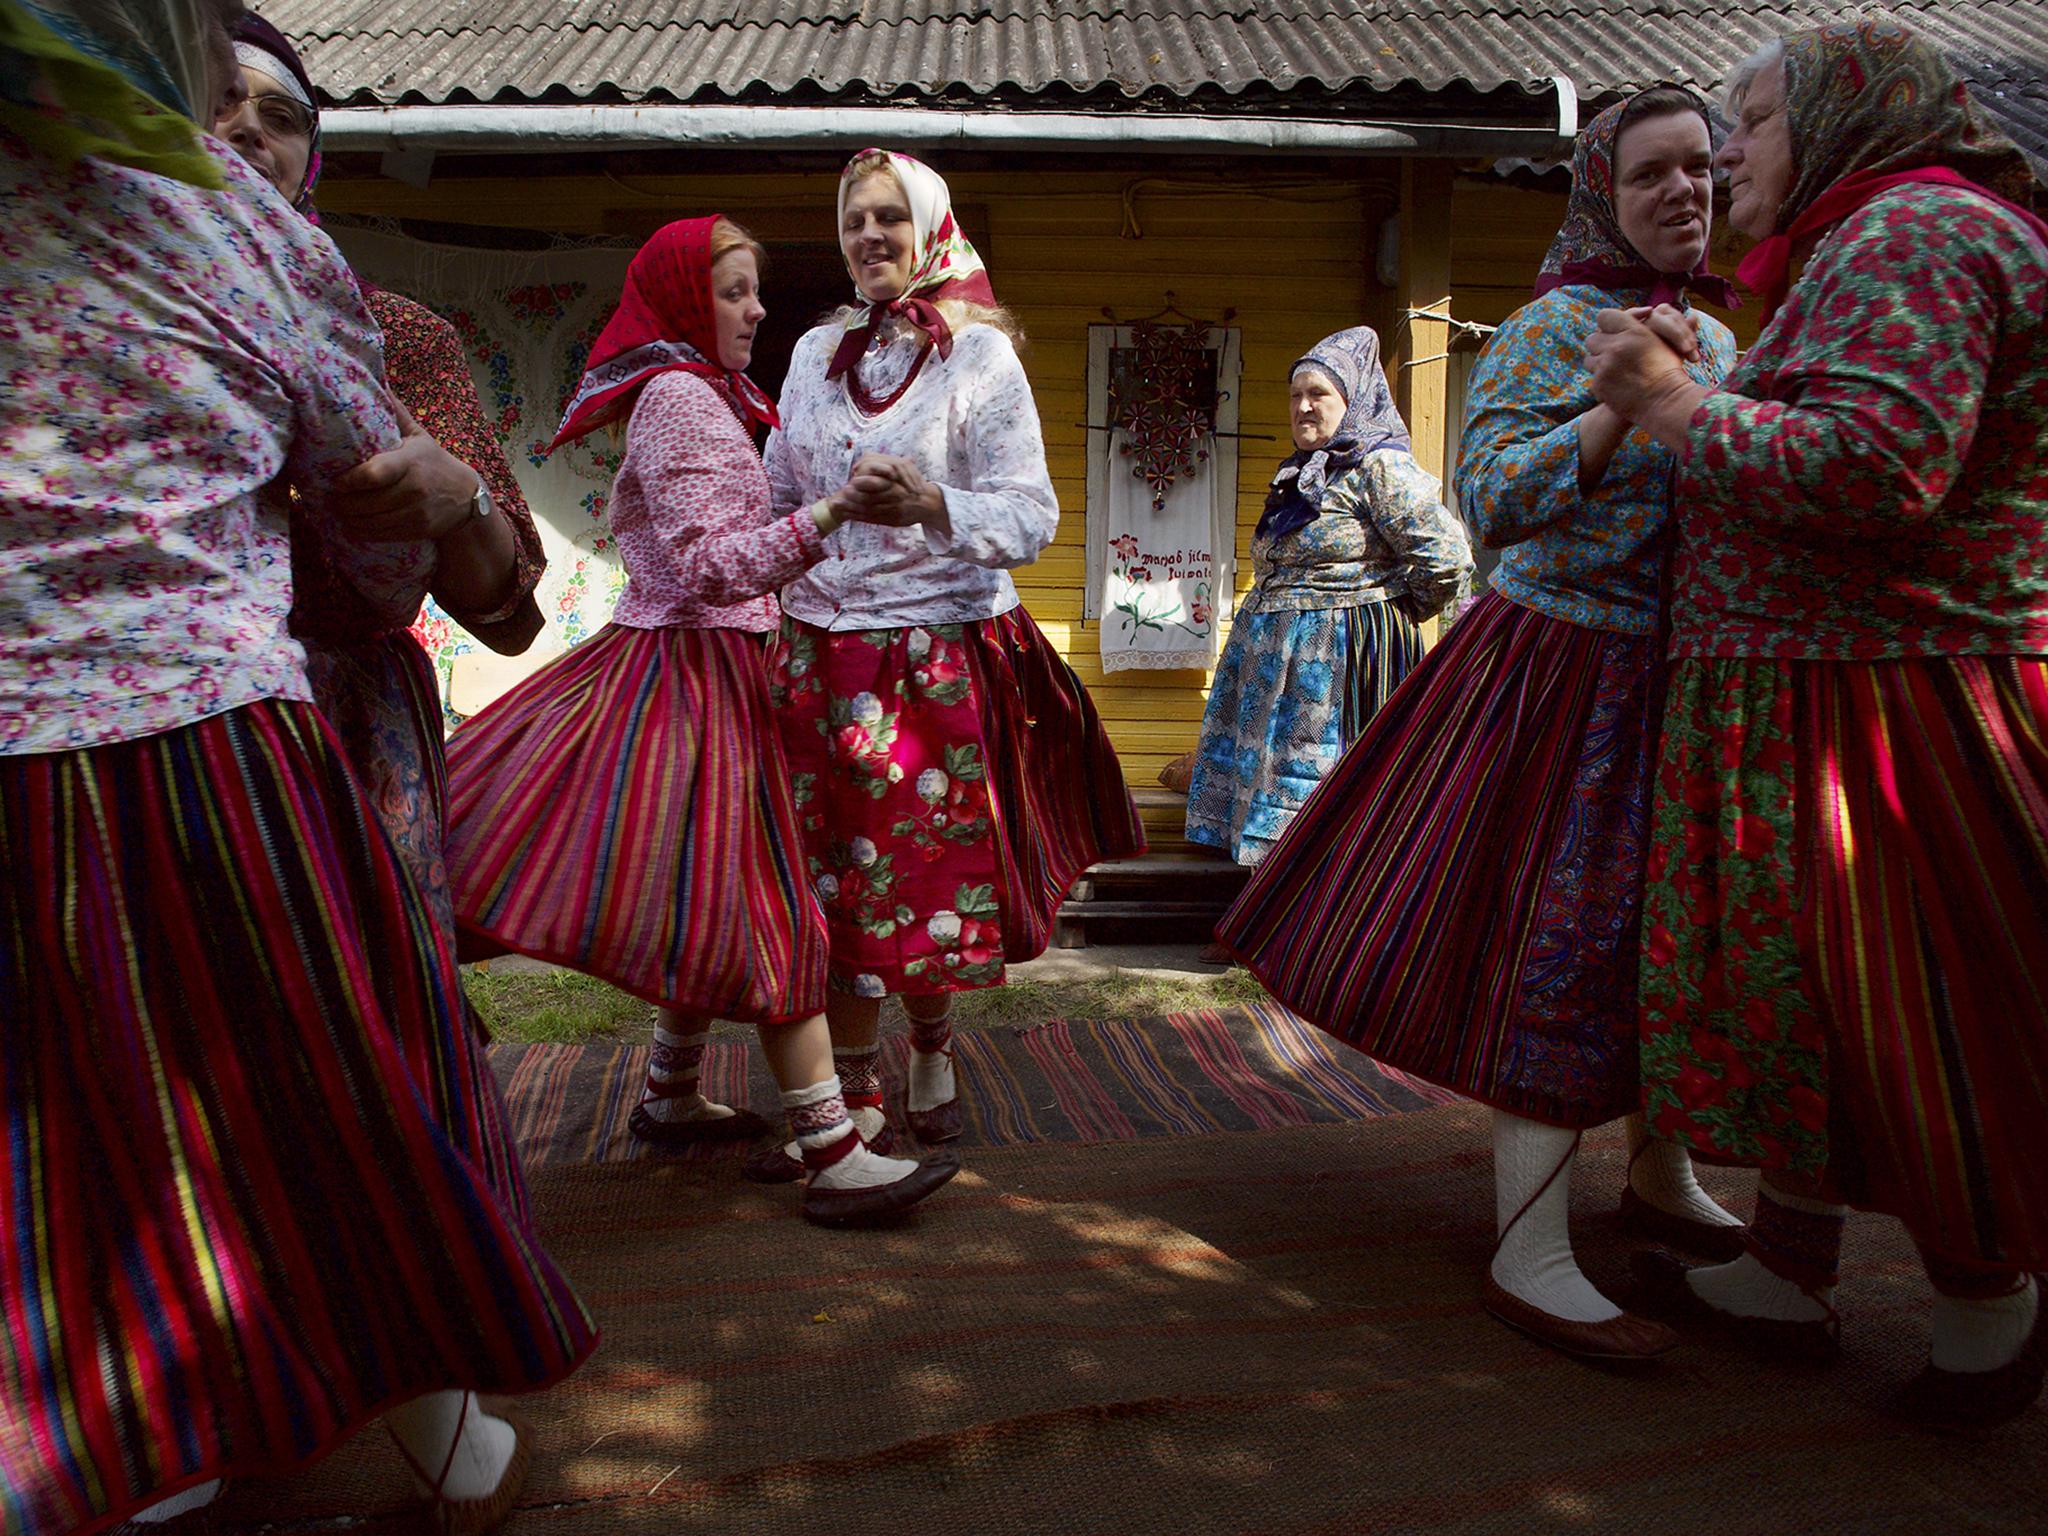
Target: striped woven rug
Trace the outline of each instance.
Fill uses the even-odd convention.
[[[955,1035],[955,1055],[964,1080],[965,1146],[1115,1141],[1275,1129],[1359,1120],[1419,1109],[1451,1100],[1445,1091],[1380,1066],[1275,1005],[1263,1004],[1125,1020],[1058,1020],[1031,1027],[966,1030]],[[626,1129],[646,1071],[646,1042],[494,1046],[490,1056],[507,1094],[522,1155],[529,1167],[677,1156],[638,1144]],[[701,1086],[715,1101],[749,1106],[775,1124],[781,1121],[774,1084],[749,1040],[716,1038],[707,1047]],[[883,1062],[892,1110],[900,1106],[908,1040],[901,1034],[883,1037]],[[737,1157],[745,1149],[729,1145],[682,1155]]]

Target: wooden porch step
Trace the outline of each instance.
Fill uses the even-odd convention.
[[[1112,926],[1121,937],[1141,934],[1152,941],[1201,942],[1241,889],[1250,872],[1227,859],[1188,853],[1148,853],[1137,857],[1104,861],[1088,869],[1075,883],[1056,914],[1055,943],[1059,948],[1083,948],[1090,942],[1090,931]]]

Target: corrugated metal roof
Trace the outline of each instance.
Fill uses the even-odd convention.
[[[1659,78],[1716,90],[1733,64],[1770,36],[1851,9],[1817,0],[1079,0],[498,0],[258,0],[259,9],[301,44],[323,94],[337,104],[570,101],[871,100],[1049,99],[1173,107],[1195,99],[1364,108],[1388,93],[1545,91],[1553,73],[1570,77],[1589,108]],[[2048,27],[2040,0],[1906,0],[1890,9],[1950,53],[1992,113],[2037,154],[2048,153]]]

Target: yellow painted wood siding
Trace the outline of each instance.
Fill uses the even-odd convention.
[[[1083,620],[1087,459],[1087,331],[1108,305],[1124,320],[1157,312],[1170,288],[1183,312],[1217,321],[1230,308],[1242,333],[1241,431],[1273,438],[1239,445],[1238,590],[1250,585],[1249,541],[1273,466],[1286,449],[1286,371],[1321,336],[1364,320],[1389,335],[1395,296],[1371,276],[1379,226],[1395,206],[1397,166],[1388,162],[1359,165],[1348,179],[1311,178],[1273,163],[1251,166],[1225,183],[1085,170],[972,172],[948,176],[970,232],[985,240],[994,286],[1029,334],[1025,358],[1040,409],[1051,472],[1064,514],[1058,536],[1035,565],[1014,573],[1028,609],[1092,691],[1134,787],[1154,784],[1160,767],[1195,744],[1209,679],[1205,672],[1101,672],[1096,623]],[[593,175],[516,182],[439,176],[424,190],[381,179],[323,181],[322,205],[333,211],[588,234],[642,234],[667,218],[721,210],[769,240],[831,240],[834,179],[828,175],[624,177]],[[1182,830],[1170,812],[1148,810],[1149,831],[1162,846],[1178,843]]]

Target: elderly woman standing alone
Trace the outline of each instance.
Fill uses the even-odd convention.
[[[846,166],[838,187],[839,241],[859,302],[798,341],[784,387],[782,425],[764,450],[776,510],[784,514],[844,492],[851,521],[827,538],[828,556],[784,589],[785,620],[772,672],[814,880],[831,928],[831,1030],[847,1096],[865,1137],[881,1129],[877,1015],[884,994],[905,994],[912,1032],[908,1120],[923,1141],[960,1134],[949,1020],[952,991],[1002,984],[1005,964],[1040,953],[1070,882],[1093,861],[1139,851],[1144,841],[1112,747],[1086,691],[1022,609],[1008,570],[1030,563],[1053,537],[1059,514],[1030,386],[982,261],[955,222],[945,180],[912,157],[868,149]]]
[[[1464,529],[1442,504],[1440,484],[1417,464],[1379,360],[1378,335],[1362,326],[1331,334],[1290,369],[1290,423],[1296,451],[1279,466],[1251,546],[1257,579],[1239,607],[1207,704],[1189,792],[1186,828],[1189,841],[1224,849],[1240,864],[1256,865],[1358,733],[1423,654],[1417,623],[1442,611],[1468,583],[1474,564]]]
[[[1977,1427],[2017,1414],[2040,1393],[2045,1355],[2036,1271],[2048,1261],[2048,228],[2020,203],[2039,193],[2019,152],[1988,129],[1939,55],[1897,25],[1868,22],[1794,33],[1739,71],[1731,103],[1740,124],[1723,149],[1735,226],[1762,241],[1740,271],[1776,314],[1718,393],[1689,381],[1655,326],[1685,345],[1675,315],[1603,314],[1589,345],[1597,394],[1678,455],[1679,549],[1672,614],[1673,677],[1663,734],[1645,911],[1642,1072],[1654,1130],[1702,1155],[1766,1170],[1746,1254],[1714,1269],[1652,1263],[1651,1278],[1691,1313],[1784,1354],[1831,1355],[1838,1334],[1832,1302],[1846,1201],[1900,1217],[1920,1247],[1936,1293],[1931,1362],[1895,1406],[1932,1427]]]

